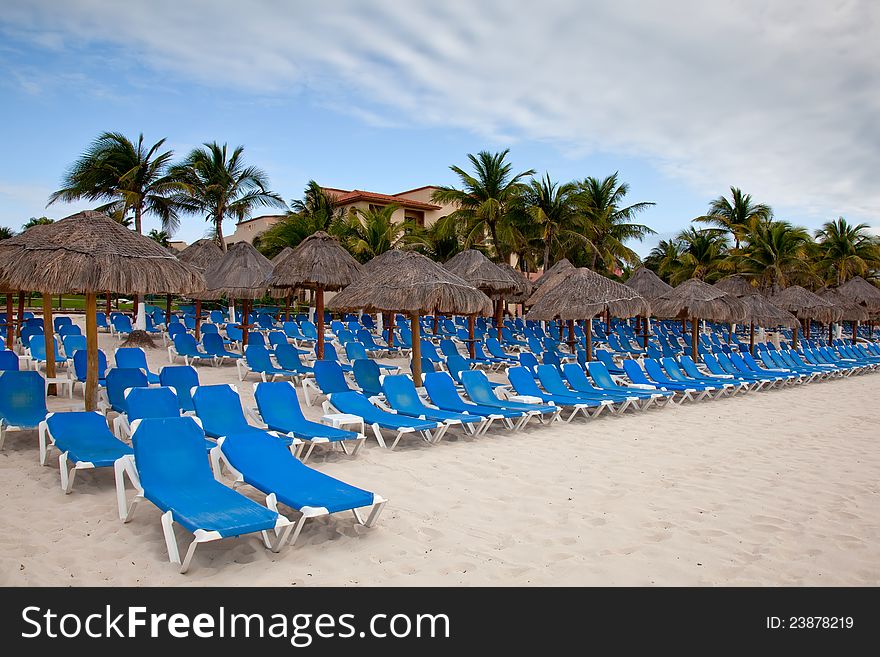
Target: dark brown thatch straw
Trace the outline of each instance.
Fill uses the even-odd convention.
[[[433,313],[472,315],[492,309],[492,302],[486,295],[462,279],[426,257],[414,252],[402,252],[394,258],[394,268],[379,268],[343,290],[328,302],[328,308],[341,311],[364,310],[368,312],[402,312],[411,316],[413,348],[412,357],[414,379],[419,386],[421,379],[421,362],[418,315]]]
[[[208,239],[201,239],[188,246],[176,256],[180,261],[188,264],[204,272],[223,258],[224,254],[214,240]]]
[[[137,234],[102,213],[86,210],[51,224],[36,226],[14,237],[0,242],[0,279],[11,288],[56,294],[65,292],[100,293],[111,291],[121,294],[195,293],[204,289],[204,278],[196,269],[181,262],[155,241]]]
[[[559,272],[574,268],[570,261],[564,258],[559,261],[542,274],[534,283],[535,288],[541,287],[556,274]]]
[[[722,322],[739,322],[746,316],[745,308],[739,300],[711,285],[697,279],[690,279],[654,300],[652,304],[652,309],[655,316],[667,318],[696,318]]]
[[[747,278],[739,274],[734,274],[724,278],[715,283],[715,287],[727,293],[737,297],[742,297],[757,294],[757,289],[751,284]]]
[[[258,299],[264,297],[266,290],[266,279],[274,272],[272,263],[247,242],[238,242],[229,248],[225,255],[205,272],[207,289],[201,297],[217,299],[224,296],[230,299]]]
[[[11,289],[40,291],[43,295],[47,354],[46,377],[55,377],[55,370],[50,295],[65,292],[80,292],[86,295],[87,376],[84,396],[86,410],[95,410],[97,391],[97,358],[96,295],[109,291],[125,294],[171,293],[192,294],[200,292],[205,288],[204,276],[197,269],[180,261],[156,242],[124,227],[106,215],[91,210],[72,215],[52,224],[33,227],[17,236],[0,242],[0,280]]]
[[[373,258],[366,263],[362,265],[362,275],[365,276],[372,273],[377,270],[383,268],[392,268],[394,264],[405,252],[399,249],[391,249]]]
[[[289,256],[293,252],[293,248],[286,246],[277,254],[271,259],[272,265],[277,267],[278,263],[279,264]]]
[[[775,305],[794,314],[801,320],[807,319],[827,323],[834,321],[837,312],[831,303],[800,286],[792,286],[783,290],[778,294],[768,299]]]
[[[839,287],[838,289],[841,294],[852,299],[859,304],[866,307],[871,314],[880,312],[880,290],[860,276],[856,276]]]
[[[625,284],[633,289],[643,297],[649,300],[655,299],[672,290],[672,286],[664,281],[654,272],[646,267],[641,266],[628,278]]]
[[[833,305],[837,313],[832,321],[866,321],[870,318],[870,314],[867,308],[858,304],[855,300],[842,294],[838,289],[826,287],[817,291],[816,295],[827,301]]]
[[[797,327],[799,322],[794,315],[774,305],[760,294],[753,292],[752,294],[740,297],[740,301],[746,306],[746,320],[755,325],[765,327],[769,327],[784,326],[789,328],[793,328]]]
[[[623,318],[650,314],[650,307],[646,300],[632,288],[609,279],[586,268],[577,268],[561,272],[562,280],[554,285],[531,308],[525,318],[533,320],[550,320],[554,319],[571,320],[588,319],[603,311],[609,311],[613,316]]]

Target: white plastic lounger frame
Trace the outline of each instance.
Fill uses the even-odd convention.
[[[208,362],[208,359],[194,358],[191,361],[189,356],[177,353],[173,343],[173,342],[169,344],[167,349],[168,353],[169,363],[174,365],[176,357],[183,357],[185,365],[190,366],[196,363]],[[215,367],[218,365],[218,357],[214,356],[210,360],[211,365]]]
[[[71,469],[69,463],[68,452],[59,453],[59,466],[61,483],[61,487],[65,494],[69,494],[72,490],[73,484],[77,470],[94,469],[95,467],[92,462],[82,461],[76,462]],[[51,448],[55,447],[55,441],[48,427],[47,420],[55,414],[49,413],[46,418],[40,423],[38,432],[39,436],[40,463],[43,467],[47,464],[49,452]],[[93,411],[98,415],[104,417],[99,411]]]
[[[418,433],[423,440],[429,444],[434,444],[439,441],[448,429],[448,425],[437,423],[437,433],[432,435],[431,430],[418,431],[410,427],[402,427],[397,429],[397,433],[390,447],[387,445],[378,423],[370,424],[374,435],[380,447],[389,449],[389,452],[393,450],[404,435],[412,433]],[[341,412],[332,405],[332,401],[328,399],[323,402],[322,407],[326,415],[332,411]],[[375,397],[371,397],[370,401],[375,404],[378,399]]]
[[[125,523],[129,522],[140,501],[145,499],[133,456],[129,455],[116,460],[114,470],[119,517]],[[174,533],[172,512],[169,510],[162,514],[161,519],[163,533],[170,562],[179,566],[179,571],[182,575],[187,572],[197,547],[201,544],[222,539],[222,535],[217,531],[197,529],[193,532],[194,538],[190,544],[183,560],[181,561],[179,549]],[[277,539],[273,542],[265,530],[260,532],[265,547],[275,553],[279,552],[288,539],[295,525],[289,520],[279,513],[274,530]],[[124,478],[126,474],[135,489],[135,495],[129,504],[126,496]],[[131,427],[135,432],[140,420],[136,420]]]
[[[222,482],[222,473],[221,466],[225,466],[228,472],[234,479],[233,489],[245,483],[243,475],[231,465],[222,450],[223,438],[219,438],[217,446],[210,451],[211,464],[214,475],[217,480]],[[307,519],[316,517],[333,515],[324,507],[306,507],[299,509],[301,516],[294,524],[292,532],[289,537],[289,542],[291,546],[295,544]],[[367,528],[372,528],[377,521],[388,500],[374,493],[374,500],[372,505],[362,509],[369,509],[369,514],[365,521],[358,509],[351,509],[356,521]],[[269,493],[266,498],[266,507],[283,517],[277,507],[278,502],[274,493]]]

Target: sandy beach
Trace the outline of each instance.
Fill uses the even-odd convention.
[[[72,495],[63,495],[55,457],[48,467],[39,467],[36,432],[10,432],[0,456],[0,585],[152,585],[156,586],[265,585],[451,585],[736,585],[879,585],[880,579],[880,446],[878,442],[880,374],[869,375],[636,413],[531,428],[512,435],[498,431],[476,439],[452,432],[437,446],[405,439],[393,453],[379,448],[372,437],[356,460],[336,452],[314,456],[309,463],[323,472],[381,494],[390,500],[376,528],[364,529],[345,514],[308,523],[295,547],[272,554],[253,536],[201,546],[189,574],[181,575],[168,562],[156,507],[144,502],[129,525],[117,518],[112,472],[108,469],[79,474]],[[234,365],[198,367],[202,383],[236,383],[249,404],[256,376],[239,385]],[[154,372],[169,362],[164,349],[147,353]],[[110,355],[118,341],[102,333],[99,345]],[[50,409],[70,408],[69,398],[50,399]],[[320,407],[304,408],[309,418],[320,418]],[[254,489],[239,489],[257,501],[263,499]],[[178,528],[178,540],[189,541],[189,535]],[[80,407],[82,396],[78,387],[73,403]]]

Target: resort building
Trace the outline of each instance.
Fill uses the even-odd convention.
[[[399,206],[392,216],[395,221],[413,220],[418,226],[427,227],[433,224],[438,219],[451,213],[455,208],[451,206],[435,204],[431,200],[432,193],[438,188],[434,186],[424,186],[391,195],[361,190],[347,190],[327,187],[323,190],[335,198],[336,203],[346,211],[353,212],[357,209],[382,208],[391,205]],[[261,215],[237,223],[235,232],[226,238],[228,246],[243,241],[250,243],[260,234],[279,221],[286,215]]]

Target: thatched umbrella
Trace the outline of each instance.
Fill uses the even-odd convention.
[[[390,249],[374,257],[366,263],[362,265],[362,276],[370,275],[381,269],[393,269],[395,265],[404,255],[405,251],[398,249]],[[393,347],[394,343],[394,329],[393,312],[388,318],[387,323],[384,319],[387,313],[382,312],[377,314],[379,325],[380,333],[386,323],[388,326],[388,343],[389,347]]]
[[[837,316],[837,311],[831,303],[802,287],[796,285],[786,288],[770,298],[771,303],[794,314],[801,321],[815,320],[824,323],[829,323],[835,320]],[[793,332],[793,348],[797,348],[798,329],[796,326]]]
[[[507,295],[507,301],[511,303],[522,304],[531,296],[534,288],[534,284],[523,272],[507,263],[501,263],[497,265],[509,274],[517,283],[517,287]]]
[[[740,274],[734,274],[723,278],[714,284],[716,288],[737,297],[741,297],[756,294],[758,293],[757,289],[752,285],[747,278]]]
[[[588,361],[592,356],[592,335],[591,319],[598,313],[606,311],[617,317],[647,316],[650,312],[650,304],[637,292],[628,286],[618,283],[596,273],[587,268],[579,268],[562,271],[563,279],[546,292],[538,302],[533,305],[527,315],[527,319],[542,320],[558,319],[568,321],[569,341],[570,350],[575,351],[574,328],[574,320],[585,320],[586,351]]]
[[[269,296],[276,299],[285,299],[284,321],[289,321],[289,312],[290,300],[293,292],[291,288],[269,288]],[[286,246],[270,260],[274,268],[293,253],[293,248]]]
[[[421,385],[420,315],[435,312],[466,315],[470,316],[491,309],[491,299],[467,282],[426,257],[417,253],[406,251],[395,257],[395,268],[375,269],[344,289],[328,303],[328,307],[340,311],[364,310],[370,312],[404,312],[411,317],[413,374],[416,385]]]
[[[672,290],[672,286],[661,279],[656,273],[644,266],[640,266],[629,277],[624,284],[638,292],[641,296],[650,301]],[[648,317],[644,316],[642,318],[643,346],[647,348],[649,335]]]
[[[766,299],[763,295],[754,292],[751,294],[739,297],[746,309],[746,317],[750,323],[750,353],[754,354],[754,330],[756,325],[767,327],[772,326],[784,326],[794,329],[798,326],[798,320],[793,314],[779,308]]]
[[[841,294],[854,300],[860,305],[865,307],[872,318],[880,312],[880,290],[860,276],[856,276],[845,283],[838,288]],[[857,342],[857,324],[854,324],[853,342]],[[869,325],[870,332],[873,333],[873,321]]]
[[[501,338],[501,331],[503,311],[503,299],[505,295],[515,292],[520,286],[519,281],[508,272],[489,260],[485,255],[474,249],[466,249],[447,261],[443,266],[449,271],[463,279],[492,298],[495,304],[495,320],[499,342]],[[475,358],[473,325],[475,318],[471,314],[468,318],[469,326],[469,341],[471,358]]]
[[[280,262],[266,282],[273,288],[302,288],[316,290],[317,337],[317,355],[320,360],[324,355],[324,290],[338,290],[348,285],[361,276],[362,272],[361,266],[340,244],[335,238],[323,231],[319,231],[308,237],[297,246],[290,255]]]
[[[697,279],[690,279],[652,301],[652,308],[655,316],[682,319],[683,323],[689,317],[692,323],[692,355],[695,362],[698,357],[698,326],[700,318],[722,322],[734,322],[743,320],[746,315],[746,308],[737,298],[724,292],[713,286]]]
[[[87,211],[75,214],[52,224],[34,227],[17,236],[0,242],[0,278],[9,288],[40,291],[43,296],[47,361],[46,372],[48,378],[55,377],[54,346],[52,323],[51,294],[67,292],[85,293],[86,299],[87,377],[85,391],[85,410],[95,410],[98,379],[96,305],[96,295],[109,290],[122,294],[195,293],[205,288],[202,274],[190,266],[180,262],[157,243],[126,228],[103,213]]]
[[[225,254],[213,239],[199,239],[177,254],[177,258],[204,273],[212,266],[222,260]],[[196,297],[195,338],[200,340],[201,306],[201,299]],[[170,322],[171,300],[170,294],[167,299],[166,318],[166,324]]]
[[[207,290],[200,296],[204,299],[218,299],[224,296],[232,302],[236,299],[242,299],[242,321],[239,326],[242,330],[242,345],[247,345],[249,328],[248,317],[253,301],[264,297],[267,287],[265,281],[273,272],[272,263],[247,242],[239,242],[231,246],[221,260],[209,268],[205,273]]]
[[[534,287],[537,288],[542,286],[556,274],[563,271],[575,268],[568,259],[564,258],[548,269],[534,282]]]
[[[868,309],[864,306],[858,304],[853,298],[845,296],[840,292],[840,288],[833,288],[827,287],[817,291],[816,294],[833,305],[837,311],[834,321],[840,322],[845,321],[851,321],[854,334],[857,335],[857,322],[869,320],[870,314]],[[832,323],[828,321],[828,329],[829,341],[833,338],[832,329]]]

